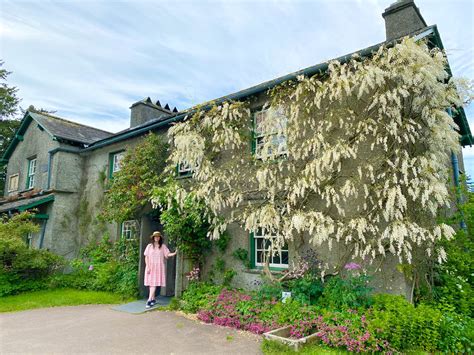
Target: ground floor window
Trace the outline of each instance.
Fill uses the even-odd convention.
[[[273,243],[276,237],[267,233],[263,230],[259,230],[259,231],[252,233],[250,238],[251,246],[251,259],[253,267],[263,267],[265,264],[268,257],[269,259],[269,266],[272,268],[288,268],[288,261],[289,257],[288,246],[286,243],[278,249]]]
[[[125,238],[126,239],[135,239],[137,236],[138,228],[138,224],[136,220],[127,220],[129,221],[124,221],[121,226],[121,237]]]

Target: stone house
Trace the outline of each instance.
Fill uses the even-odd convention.
[[[35,209],[35,218],[42,228],[38,234],[27,236],[27,241],[33,248],[46,248],[68,258],[73,258],[87,241],[95,240],[106,233],[113,238],[140,238],[140,247],[143,252],[151,232],[162,227],[150,213],[151,205],[145,209],[140,220],[109,224],[97,220],[103,199],[107,182],[120,167],[120,162],[126,150],[136,145],[149,131],[164,135],[171,124],[185,118],[188,112],[181,112],[147,98],[131,105],[130,128],[117,133],[111,133],[76,123],[48,114],[31,111],[26,113],[13,141],[2,158],[2,162],[7,165],[7,179],[4,199],[0,201],[0,213],[11,213]],[[238,272],[233,281],[236,286],[249,287],[260,278],[262,261],[261,254],[263,236],[256,234],[249,235],[237,226],[230,226],[229,233],[232,237],[225,255],[211,254],[204,266],[204,274],[210,274],[218,258],[224,258],[227,265]],[[431,46],[443,47],[436,25],[427,26],[413,0],[403,0],[392,4],[383,14],[386,26],[386,41],[358,51],[361,56],[369,56],[381,46],[405,36],[428,40]],[[326,71],[329,63],[325,62],[214,100],[218,103],[228,100],[248,100],[254,110],[258,112],[267,99],[266,92],[273,87],[301,75],[310,76]],[[382,269],[391,271],[379,276],[376,286],[384,289],[393,288],[393,292],[409,294],[403,274],[395,271],[395,260],[388,259]],[[168,261],[168,280],[173,280],[163,292],[169,295],[179,294],[186,285],[184,273],[190,270],[183,257],[178,257],[176,266],[174,260]],[[461,146],[474,144],[464,111],[460,109],[454,119],[459,128]],[[286,269],[295,253],[295,245],[288,245],[288,249],[284,249],[272,259],[271,266],[276,270]],[[251,264],[249,268],[232,257],[232,252],[239,248],[248,249]],[[454,181],[464,172],[462,155],[452,157]],[[342,251],[321,250],[320,254],[327,255],[327,262],[334,262]],[[190,167],[182,163],[178,168],[178,175],[186,176],[190,171]],[[336,59],[342,62],[347,61],[353,53]],[[144,271],[142,259],[140,282]]]

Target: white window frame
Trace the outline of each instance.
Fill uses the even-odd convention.
[[[37,163],[37,158],[33,158],[28,160],[28,175],[27,180],[28,178],[28,184],[27,189],[31,189],[34,187],[35,183],[35,178]]]
[[[128,220],[121,223],[121,237],[127,239],[127,240],[136,239],[137,237],[138,228],[138,224],[136,220]]]
[[[266,244],[269,242],[268,246],[271,246],[272,240],[276,238],[276,236],[267,234],[262,230],[260,230],[256,232],[255,231],[253,236],[254,240],[254,248],[255,256],[254,254],[255,266],[264,267],[265,265],[264,259],[259,262],[258,258],[259,252],[262,252],[263,258],[265,258],[269,247],[265,248]],[[279,257],[280,263],[269,262],[269,267],[276,268],[285,268],[285,269],[289,267],[289,254],[288,245],[286,244],[279,250],[275,250],[270,257],[272,261],[278,257]],[[283,259],[283,253],[287,253],[287,259],[288,263],[282,263]],[[262,247],[258,249],[259,240],[262,240]]]
[[[9,176],[8,183],[8,192],[13,192],[18,190],[19,188],[19,173],[17,173]],[[16,188],[12,188],[12,183],[11,185],[12,178],[15,178],[16,176]]]
[[[122,152],[113,153],[112,162],[112,175],[117,172],[121,170],[121,163],[125,155],[125,153],[124,151],[120,151]]]
[[[268,114],[274,112],[275,117],[281,117],[285,119],[282,124],[284,126],[283,130],[286,130],[287,124],[287,118],[284,113],[282,108],[280,107],[276,109],[269,108],[254,112],[254,135],[255,155],[257,159],[263,159],[262,155],[261,150],[264,144],[262,142],[265,137],[272,136],[272,143],[270,148],[268,149],[272,150],[276,148],[276,152],[271,151],[268,155],[268,157],[273,157],[277,158],[283,156],[288,156],[287,135],[285,134],[278,134],[278,132],[264,132],[259,130],[258,123],[258,116],[264,114]],[[281,141],[284,142],[282,145]]]
[[[33,234],[34,233],[29,232],[27,235],[27,244],[28,248],[32,248]]]
[[[178,176],[187,176],[192,174],[194,169],[193,168],[191,164],[184,160],[180,162],[179,161],[177,170],[178,172]]]

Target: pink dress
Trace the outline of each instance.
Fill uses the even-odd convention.
[[[161,248],[157,247],[153,248],[153,244],[149,244],[144,251],[144,255],[149,258],[145,269],[144,286],[166,286],[165,260],[170,252],[166,245],[162,244]],[[147,273],[149,269],[151,272]]]

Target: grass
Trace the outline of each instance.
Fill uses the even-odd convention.
[[[114,304],[123,303],[131,299],[125,299],[121,296],[116,294],[105,292],[67,289],[54,289],[52,290],[48,290],[38,291],[0,298],[0,312],[6,312],[21,311],[31,309],[62,306],[70,306],[90,304]]]
[[[297,352],[294,351],[293,348],[281,343],[264,339],[262,343],[262,350],[263,354],[268,355],[280,355],[297,354],[301,355],[324,354],[329,354],[333,355],[338,354],[349,354],[351,353],[344,350],[338,349],[329,349],[316,345],[305,345]]]

